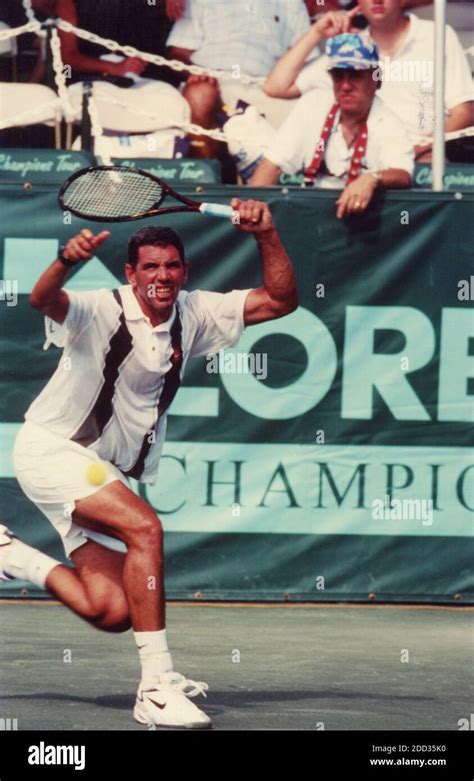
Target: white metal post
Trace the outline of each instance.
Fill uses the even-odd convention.
[[[435,13],[434,20],[435,24],[434,59],[434,124],[432,158],[432,191],[442,191],[445,168],[444,110],[445,102],[445,38],[446,16],[446,0],[434,0],[434,7]]]

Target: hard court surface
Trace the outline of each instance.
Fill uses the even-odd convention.
[[[473,682],[473,608],[422,606],[275,605],[170,603],[167,610],[168,638],[176,670],[190,678],[209,682],[208,697],[195,700],[212,718],[214,729],[239,730],[285,729],[300,730],[459,730],[458,721],[472,713],[471,693]],[[97,631],[56,603],[49,601],[0,601],[1,717],[18,719],[18,730],[145,730],[131,718],[139,675],[139,663],[132,632],[111,635]]]

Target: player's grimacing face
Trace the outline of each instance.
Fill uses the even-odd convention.
[[[188,276],[188,265],[181,260],[178,250],[172,245],[162,246],[143,246],[139,248],[138,259],[135,271],[128,264],[126,268],[128,280],[141,303],[158,313],[165,313],[170,310],[180,291],[182,285],[186,283]]]

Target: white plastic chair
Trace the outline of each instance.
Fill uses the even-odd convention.
[[[18,83],[10,83],[0,82],[0,129],[12,127],[22,127],[35,124],[44,124],[55,127],[55,145],[58,150],[61,144],[60,133],[61,107],[59,99],[53,90],[43,85]]]
[[[140,79],[136,86],[125,89],[106,82],[97,81],[93,83],[92,95],[102,129],[110,134],[145,134],[175,127],[175,123],[190,122],[191,114],[189,105],[179,92],[169,84],[157,81]],[[80,124],[82,116],[83,83],[77,83],[69,87],[70,100],[74,111],[74,121]]]

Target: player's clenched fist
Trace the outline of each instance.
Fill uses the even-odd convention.
[[[96,235],[89,229],[83,229],[79,234],[68,240],[61,252],[62,256],[66,259],[72,261],[88,260],[92,258],[97,247],[107,239],[112,234],[105,230]]]
[[[257,234],[261,234],[275,230],[270,209],[267,203],[254,200],[250,200],[242,201],[235,197],[230,203],[235,212],[232,221],[238,229],[244,232]]]

